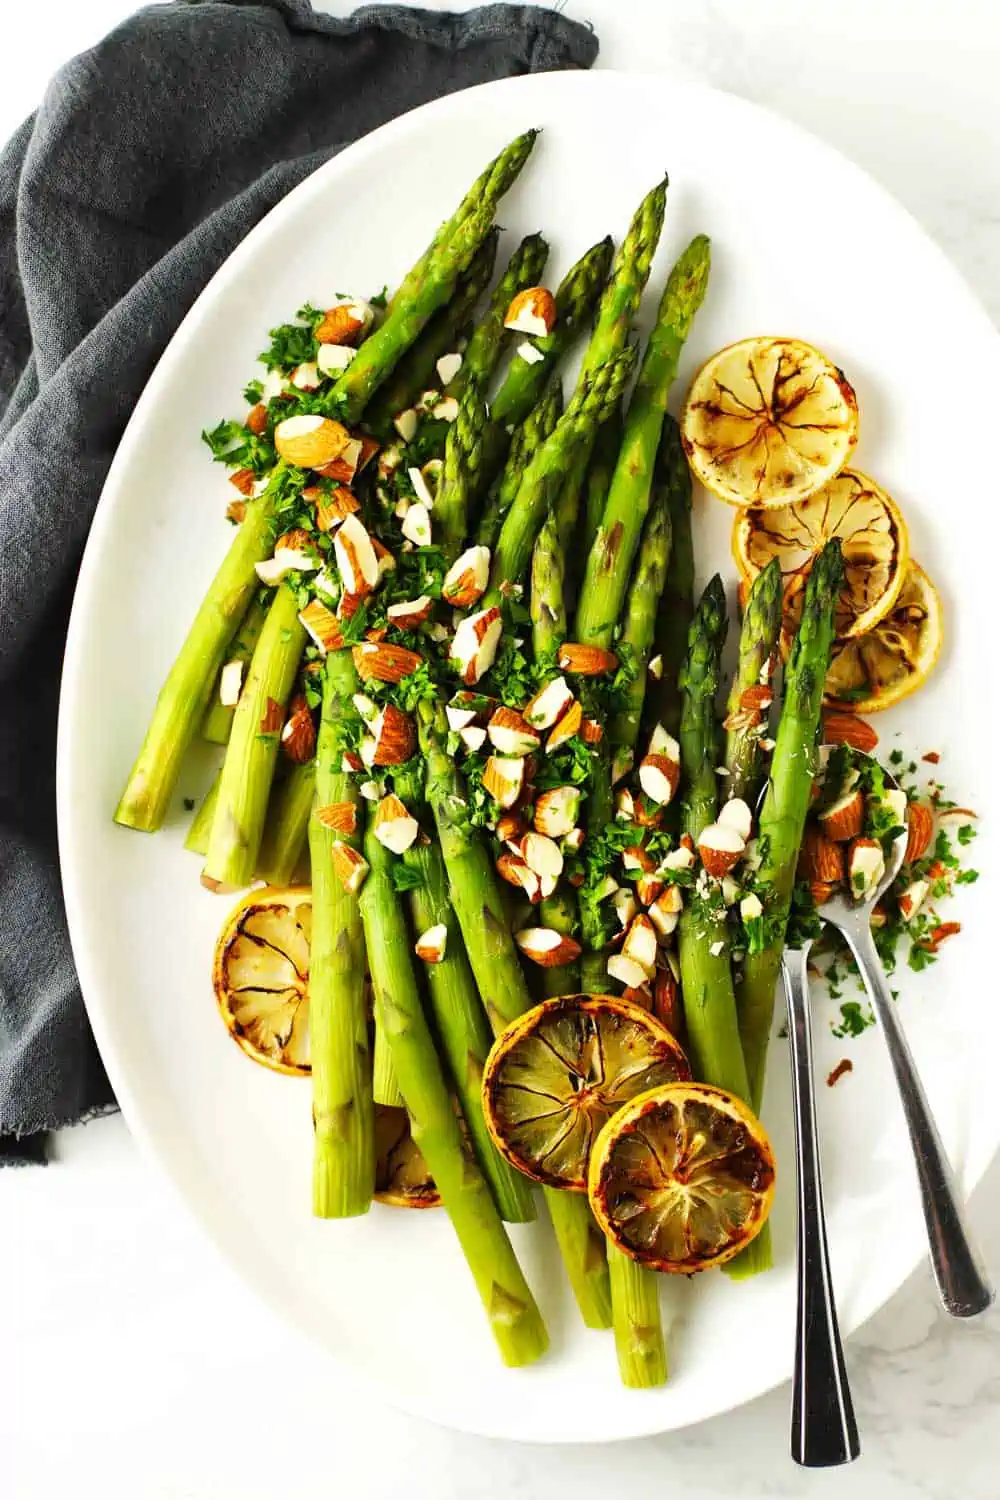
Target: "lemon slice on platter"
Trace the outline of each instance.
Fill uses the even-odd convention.
[[[601,1127],[629,1098],[658,1084],[691,1076],[687,1061],[677,1041],[658,1019],[630,1001],[614,996],[572,995],[549,1000],[520,1016],[497,1037],[487,1059],[483,1077],[483,1108],[489,1131],[500,1153],[514,1166],[533,1179],[553,1187],[585,1191],[590,1148]]]
[[[688,1274],[718,1266],[734,1257],[754,1239],[766,1222],[774,1196],[775,1166],[771,1145],[762,1125],[744,1102],[726,1091],[703,1083],[678,1082],[637,1095],[602,1128],[591,1154],[588,1181],[590,1203],[599,1225],[623,1253],[655,1270]]]
[[[231,1034],[241,1048],[256,1061],[281,1072],[300,1075],[310,1073],[308,1014],[309,959],[312,915],[312,893],[309,887],[258,888],[245,895],[230,913],[217,941],[213,966],[213,984],[219,1009]]]
[[[422,1209],[440,1206],[441,1199],[421,1152],[412,1139],[409,1117],[405,1108],[375,1104],[375,1144],[376,1160],[374,1197],[380,1202],[390,1206],[411,1209]]]
[[[911,558],[900,591],[890,611],[867,633],[835,643],[825,687],[826,702],[863,714],[888,708],[914,692],[924,683],[938,660],[943,642],[943,611],[940,596],[923,569]]]
[[[814,560],[832,538],[840,538],[844,559],[844,583],[834,622],[838,638],[863,635],[890,611],[902,586],[909,557],[909,538],[906,524],[897,504],[874,480],[856,470],[846,469],[811,497],[786,506],[743,511],[735,520],[732,537],[732,552],[743,577],[751,583],[776,556],[780,560],[785,592],[785,630],[797,630],[805,586]]]
[[[706,362],[694,378],[680,422],[684,447],[694,476],[717,497],[735,506],[781,506],[810,496],[844,467],[858,439],[858,407],[855,392],[841,370],[820,351],[807,343],[790,338],[754,337],[729,345]]]

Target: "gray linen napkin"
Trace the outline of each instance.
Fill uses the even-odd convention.
[[[166,342],[206,281],[259,218],[320,163],[385,120],[443,94],[504,76],[591,65],[598,50],[592,32],[547,10],[496,4],[460,16],[368,5],[343,22],[314,14],[307,0],[181,0],[144,9],[57,74],[39,108],[0,157],[0,1161],[44,1160],[44,1132],[115,1106],[89,1030],[73,965],[62,904],[56,848],[54,764],[58,684],[68,611],[79,559],[106,472],[130,411]]]

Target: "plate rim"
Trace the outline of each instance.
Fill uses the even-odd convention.
[[[679,1423],[670,1421],[670,1407],[635,1401],[633,1420],[613,1433],[511,1434],[507,1429],[450,1417],[436,1406],[380,1381],[309,1331],[231,1253],[228,1233],[197,1205],[187,1187],[189,1174],[145,1120],[129,1067],[120,1061],[113,1023],[106,1018],[91,953],[95,937],[89,932],[83,897],[85,855],[77,855],[69,793],[72,729],[86,618],[106,535],[111,534],[112,497],[131,465],[133,450],[161,386],[186,356],[188,346],[218,289],[238,277],[294,206],[323,193],[326,181],[393,139],[412,132],[414,119],[448,113],[472,96],[489,99],[499,92],[604,91],[669,85],[674,93],[711,101],[714,97],[795,137],[874,194],[908,234],[918,236],[985,337],[1000,346],[1000,333],[960,270],[906,206],[845,152],[772,108],[697,79],[653,71],[599,68],[519,75],[455,91],[394,117],[325,161],[266,212],[214,272],[186,312],[159,357],[133,409],[111,463],[92,520],[75,585],[61,676],[56,759],[58,850],[69,936],[88,1019],[127,1128],[188,1216],[254,1298],[264,1302],[297,1337],[308,1338],[358,1384],[390,1405],[449,1429],[507,1441],[562,1444],[620,1441],[685,1429],[742,1407],[791,1380],[792,1350],[785,1376],[766,1379],[740,1398]],[[901,1290],[927,1255],[918,1243],[911,1256],[899,1258],[900,1278],[843,1328],[850,1338]],[[967,1162],[960,1177],[964,1197],[972,1194],[1000,1150],[1000,1125]]]

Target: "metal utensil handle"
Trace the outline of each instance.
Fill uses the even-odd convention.
[[[848,1463],[859,1456],[860,1444],[838,1325],[827,1244],[815,1102],[806,949],[786,953],[782,969],[788,1011],[797,1169],[797,1319],[791,1438],[792,1459],[804,1467],[825,1467]]]
[[[858,963],[865,987],[886,1042],[903,1107],[917,1170],[934,1276],[946,1311],[954,1317],[972,1317],[984,1311],[993,1301],[995,1293],[983,1270],[969,1236],[952,1171],[919,1079],[869,926],[860,923],[842,929]]]

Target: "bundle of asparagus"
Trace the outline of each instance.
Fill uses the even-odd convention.
[[[621,992],[687,1036],[697,1077],[756,1098],[798,840],[796,833],[829,644],[838,561],[823,558],[809,582],[761,827],[768,843],[759,869],[733,898],[731,872],[751,833],[741,820],[763,774],[767,693],[780,619],[780,576],[763,573],[748,600],[723,762],[731,795],[719,810],[720,733],[714,716],[726,603],[715,579],[693,615],[689,472],[666,404],[683,346],[707,287],[709,241],[697,236],[670,272],[630,400],[624,396],[637,361],[630,335],[663,227],[666,181],[644,198],[613,262],[610,239],[585,252],[552,296],[538,287],[548,249],[538,234],[518,245],[476,321],[499,248],[492,215],[535,143],[530,131],[495,158],[383,309],[352,298],[273,331],[268,380],[248,388],[249,416],[206,435],[243,496],[230,508],[240,528],[167,680],[116,815],[120,824],[150,831],[160,826],[195,731],[226,747],[221,770],[189,833],[211,890],[236,890],[260,876],[281,887],[307,860],[312,882],[310,1033],[315,1140],[313,1210],[323,1218],[367,1212],[375,1178],[374,1104],[402,1104],[478,1288],[503,1359],[521,1365],[540,1356],[548,1337],[503,1225],[534,1217],[531,1189],[492,1146],[479,1088],[492,1037],[545,994]],[[648,1386],[667,1377],[656,1275],[604,1242],[583,1195],[546,1190],[547,1206],[583,1321],[614,1328],[623,1381]],[[594,318],[576,386],[564,408],[559,362]],[[501,374],[524,297],[543,310]],[[743,981],[734,987],[733,950],[748,949]]]

